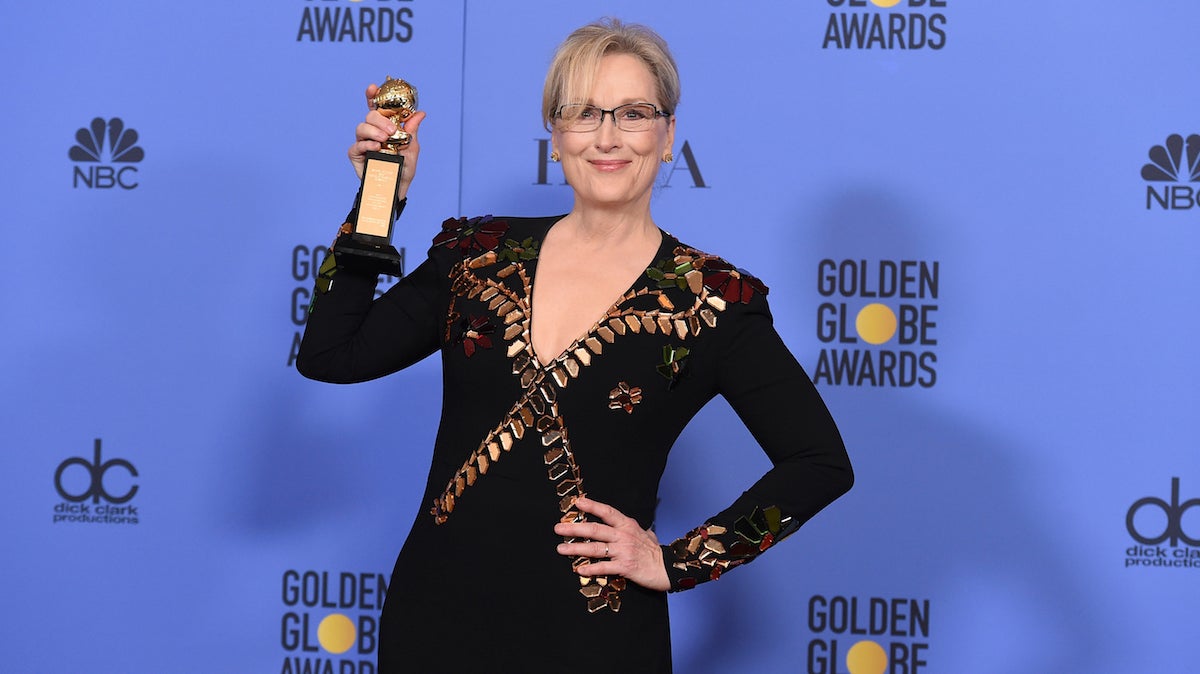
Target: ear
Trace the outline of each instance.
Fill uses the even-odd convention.
[[[665,151],[671,151],[674,145],[675,127],[675,116],[671,115],[668,120],[666,143]]]

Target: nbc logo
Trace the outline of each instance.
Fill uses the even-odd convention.
[[[80,128],[75,134],[76,144],[69,149],[69,159],[82,164],[74,166],[73,185],[77,189],[81,184],[88,188],[107,189],[117,186],[129,190],[137,187],[136,177],[137,167],[133,165],[144,160],[144,151],[138,144],[138,135],[135,129],[126,127],[122,119],[114,117],[107,121],[98,117],[93,119],[88,127]],[[120,169],[109,164],[123,164]]]
[[[1200,183],[1200,134],[1191,134],[1185,139],[1180,134],[1171,134],[1163,144],[1153,146],[1149,152],[1150,163],[1144,164],[1141,170],[1142,179],[1147,180],[1146,209],[1150,210],[1156,206],[1164,210],[1187,210],[1195,206],[1200,207],[1200,184],[1194,187],[1185,183]]]

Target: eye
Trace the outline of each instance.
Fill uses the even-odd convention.
[[[653,116],[653,109],[648,106],[642,105],[625,106],[621,113],[621,118],[628,120],[642,120],[647,119]]]
[[[586,106],[580,109],[578,116],[579,119],[593,119],[599,116],[600,112],[599,109],[593,106]]]

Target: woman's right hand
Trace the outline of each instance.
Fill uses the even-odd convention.
[[[369,151],[379,150],[385,141],[397,128],[394,122],[374,108],[373,99],[379,89],[379,85],[371,84],[366,89],[365,93],[369,111],[364,121],[357,125],[355,135],[355,143],[349,148],[348,155],[356,173],[361,180],[365,163],[365,154]],[[399,149],[399,154],[405,158],[397,193],[398,199],[404,199],[415,174],[419,148],[418,128],[425,117],[425,111],[417,111],[403,123],[403,128],[411,137],[410,142]]]

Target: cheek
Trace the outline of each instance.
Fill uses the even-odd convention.
[[[660,158],[671,145],[671,134],[665,131],[661,131],[653,134],[649,134],[645,146],[645,154]]]
[[[559,138],[553,146],[559,153],[564,167],[573,161],[580,161],[583,155],[588,149],[587,143],[581,143],[577,137],[569,137],[565,136]]]
[[[660,161],[665,152],[669,149],[666,134],[655,134],[654,136],[647,138],[645,143],[641,144],[637,149],[637,154],[652,165],[657,165]]]

